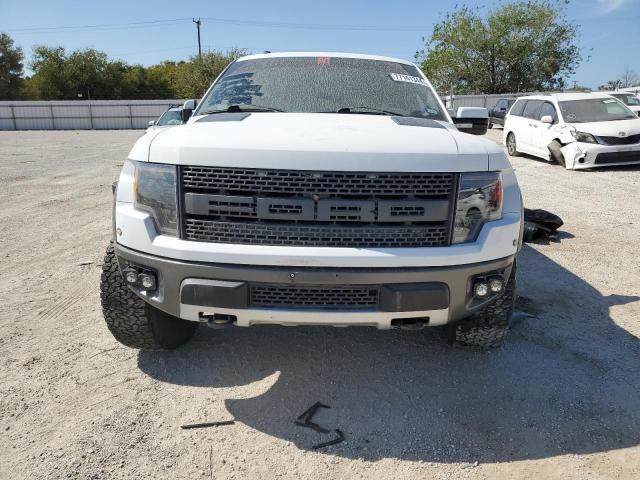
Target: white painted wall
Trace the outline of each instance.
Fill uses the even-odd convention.
[[[138,129],[147,128],[149,120],[154,120],[172,104],[182,104],[185,100],[83,100],[75,101],[0,101],[0,130],[42,130],[85,129]]]

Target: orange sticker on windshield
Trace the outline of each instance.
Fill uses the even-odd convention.
[[[317,60],[317,64],[320,65],[330,65],[331,61],[331,58],[329,57],[318,57]]]

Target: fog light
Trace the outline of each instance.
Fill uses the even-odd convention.
[[[138,280],[138,276],[136,271],[132,269],[130,270],[126,270],[122,273],[124,273],[124,278],[127,283],[131,285],[133,285],[137,284]]]
[[[489,284],[490,289],[492,293],[500,293],[503,291],[504,285],[504,281],[502,278],[498,277],[493,277],[495,278],[490,279]]]
[[[146,290],[151,290],[149,291],[155,290],[156,286],[156,281],[155,276],[149,274],[143,273],[138,276],[139,284]]]
[[[487,296],[489,292],[489,286],[487,282],[483,280],[478,280],[474,283],[473,292],[474,296],[481,298],[483,298]]]

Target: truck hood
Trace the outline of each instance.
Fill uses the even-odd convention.
[[[601,122],[583,123],[570,123],[569,125],[578,131],[592,134],[597,136],[626,137],[638,134],[640,134],[640,118],[633,119]]]
[[[483,171],[488,169],[490,157],[497,158],[503,154],[501,148],[488,140],[459,132],[451,124],[404,117],[350,114],[286,113],[261,112],[257,113],[227,113],[196,117],[187,124],[142,137],[131,152],[130,158],[134,160],[185,165],[219,166],[253,168],[347,171]]]

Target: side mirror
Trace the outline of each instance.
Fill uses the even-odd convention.
[[[150,127],[155,125],[155,121],[153,120],[152,120],[148,122],[148,126],[150,126]]]
[[[506,107],[501,107],[500,110],[501,112],[505,112],[507,111]]]
[[[460,131],[476,135],[483,135],[488,131],[489,117],[489,113],[486,108],[478,107],[459,107],[455,116],[452,118],[454,123]]]
[[[553,117],[549,115],[543,115],[540,120],[542,123],[549,124],[553,124]]]
[[[197,104],[196,100],[188,100],[186,101],[185,101],[182,107],[181,114],[181,118],[183,123],[186,123],[188,121],[192,114],[194,109],[195,109]]]

